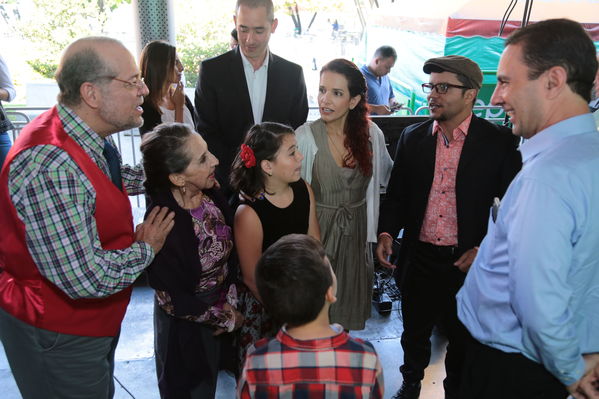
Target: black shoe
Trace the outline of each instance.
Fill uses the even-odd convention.
[[[401,387],[395,394],[391,399],[418,399],[420,394],[421,386],[421,381],[415,382],[408,382],[404,381]]]

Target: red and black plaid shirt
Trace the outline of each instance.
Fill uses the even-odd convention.
[[[280,330],[276,337],[268,342],[265,338],[255,343],[255,349],[248,352],[245,365],[238,386],[238,398],[268,399],[275,398],[358,398],[382,398],[384,391],[383,372],[376,352],[371,343],[350,337],[339,325],[332,326],[341,332],[332,337],[312,340],[296,340],[287,333],[284,328]]]

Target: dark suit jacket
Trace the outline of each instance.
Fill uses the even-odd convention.
[[[221,184],[228,184],[230,166],[246,133],[254,123],[252,109],[239,47],[214,58],[202,62],[195,94],[196,122],[197,131],[205,138],[209,149],[220,161],[217,171],[217,178]],[[294,129],[306,122],[308,107],[305,83],[301,67],[269,52],[269,60],[266,97],[263,114],[263,121],[272,121],[289,125]]]
[[[517,149],[519,139],[511,134],[511,130],[491,123],[473,115],[460,157],[456,179],[456,202],[458,225],[458,252],[461,253],[480,244],[486,232],[489,213],[494,197],[502,197],[513,178],[521,168],[521,157]],[[379,232],[387,232],[395,238],[402,227],[404,232],[399,261],[402,265],[408,255],[410,246],[418,240],[428,202],[429,193],[432,185],[435,165],[436,143],[437,137],[432,135],[433,120],[407,126],[400,137],[386,197],[381,206],[379,222]]]

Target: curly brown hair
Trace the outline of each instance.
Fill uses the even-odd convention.
[[[369,121],[368,106],[366,101],[367,95],[367,87],[365,79],[358,67],[353,63],[345,59],[334,59],[322,67],[320,74],[326,71],[334,72],[343,75],[347,80],[350,97],[361,96],[360,100],[356,106],[348,113],[344,128],[345,139],[344,146],[350,150],[344,161],[346,165],[351,163],[352,158],[365,176],[369,176],[372,172],[372,153],[369,138]]]

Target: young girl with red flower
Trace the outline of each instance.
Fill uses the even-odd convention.
[[[243,287],[240,287],[240,310],[246,319],[240,331],[241,336],[239,360],[242,364],[248,347],[261,338],[274,336],[279,326],[276,320],[272,320],[264,310],[260,301],[254,278],[255,267],[263,251],[281,237],[293,233],[308,234],[320,240],[320,230],[317,222],[314,196],[311,188],[301,177],[301,164],[304,156],[298,151],[294,132],[292,128],[278,123],[265,122],[253,126],[247,134],[233,163],[231,175],[231,186],[239,193],[241,202],[236,212],[234,222],[234,236],[239,258]]]

